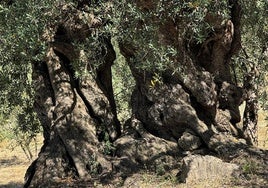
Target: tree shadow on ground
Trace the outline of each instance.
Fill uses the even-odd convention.
[[[23,184],[21,183],[13,182],[9,182],[9,183],[4,185],[0,185],[0,188],[22,188],[23,186]]]
[[[4,166],[17,165],[22,163],[24,161],[19,160],[18,157],[14,156],[12,158],[2,159],[0,159],[0,166]]]

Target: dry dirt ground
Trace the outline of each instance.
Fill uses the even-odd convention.
[[[268,117],[267,118],[268,113],[267,111],[265,112],[261,112],[259,115],[259,119],[258,124],[259,128],[258,133],[258,147],[259,147],[263,149],[268,149],[268,120],[266,120]]]
[[[23,187],[24,177],[24,175],[28,167],[31,163],[32,162],[28,159],[23,151],[20,147],[13,147],[14,143],[15,142],[5,141],[7,140],[0,142],[0,188],[19,188]],[[38,137],[37,146],[37,150],[39,150],[42,144],[42,139],[41,135],[39,136]],[[38,153],[35,148],[35,145],[31,145],[30,147],[34,157],[36,157]]]
[[[17,147],[12,150],[10,147],[10,142],[6,141],[0,142],[0,188],[20,188],[23,186],[24,178],[24,174],[31,162],[27,158],[23,151],[20,147]],[[190,186],[184,185],[175,185],[175,180],[171,177],[161,177],[148,174],[144,173],[145,174],[137,174],[137,176],[142,176],[136,178],[140,181],[138,187],[152,188],[159,187],[164,187],[162,188],[171,187],[180,187],[185,188]],[[260,115],[259,130],[259,147],[268,149],[268,121],[264,121],[266,115],[262,114]],[[210,184],[207,182],[199,182],[197,184],[193,184],[189,187],[203,188],[206,187],[223,187],[214,183]],[[42,144],[42,137],[39,135],[37,143],[38,148],[40,148]],[[129,187],[135,187],[135,182],[129,182]],[[34,151],[36,147],[31,146],[33,154],[38,155]]]

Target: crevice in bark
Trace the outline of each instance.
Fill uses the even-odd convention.
[[[112,83],[112,76],[111,67],[116,57],[116,55],[112,44],[111,43],[111,37],[109,36],[102,36],[97,39],[102,41],[104,45],[103,47],[101,56],[104,57],[104,63],[98,67],[97,72],[97,76],[96,81],[99,87],[102,91],[108,100],[111,107],[111,110],[114,116],[113,120],[115,128],[115,130],[117,134],[116,138],[111,138],[110,136],[110,141],[113,141],[121,135],[121,125],[118,119],[117,118],[117,109],[114,97],[114,93]],[[100,140],[104,140],[104,132],[102,132],[102,136],[100,136]],[[106,130],[104,130],[108,132],[110,131]]]
[[[103,47],[101,56],[104,57],[104,63],[98,67],[97,74],[97,83],[104,93],[105,95],[108,99],[110,103],[113,113],[116,114],[116,106],[113,93],[112,80],[111,66],[112,66],[116,56],[113,46],[110,41],[111,39],[111,37],[100,37],[99,41],[100,40],[103,41],[103,42],[105,46]]]
[[[210,108],[206,108],[199,103],[198,102],[196,98],[191,95],[190,94],[191,105],[195,110],[199,119],[205,123],[208,127],[211,127],[212,123],[213,124],[216,114],[216,107]]]
[[[74,76],[75,75],[74,72],[73,68],[72,68],[70,60],[63,54],[59,52],[56,50],[54,50],[56,55],[62,60],[63,64],[62,64],[67,71],[70,76],[71,80],[71,84],[73,89],[76,89],[77,92],[83,101],[86,106],[91,117],[92,117],[97,120],[98,123],[100,124],[102,122],[101,118],[98,117],[94,112],[92,107],[89,102],[84,95],[80,88],[79,79]]]
[[[70,43],[71,41],[71,39],[67,36],[67,32],[66,28],[62,25],[59,25],[56,31],[54,39],[55,42],[61,42]]]
[[[68,164],[71,164],[67,166],[70,167],[69,169],[64,169],[67,171],[65,172],[72,171],[73,171],[75,176],[79,177],[78,169],[77,169],[74,161],[72,155],[71,157],[71,153],[67,150],[69,149],[67,148],[65,143],[62,137],[61,136],[61,135],[58,131],[59,139],[59,140],[62,144],[63,145],[66,152],[64,156],[63,154],[62,157],[66,162],[65,155],[67,158]],[[70,168],[74,168],[75,169],[72,169]]]
[[[69,59],[63,54],[62,53],[57,51],[58,50],[54,50],[56,55],[63,61],[63,66],[66,70],[70,76],[71,80],[71,84],[73,89],[75,89],[80,98],[81,98],[87,109],[89,114],[93,119],[98,126],[96,127],[98,127],[104,123],[101,117],[100,117],[94,112],[93,108],[88,100],[82,91],[79,78],[75,78],[74,70]],[[104,140],[105,138],[106,127],[101,127],[99,131],[97,129],[96,135],[98,138],[98,139],[100,142]],[[103,129],[105,130],[102,130]]]
[[[86,106],[91,117],[92,117],[97,120],[98,124],[101,124],[102,122],[101,118],[98,117],[94,112],[92,107],[87,99],[79,87],[79,84],[78,85],[77,89],[76,87],[77,91],[77,92],[83,101]],[[77,82],[79,83],[79,81]]]
[[[98,85],[102,90],[104,94],[107,98],[109,102],[111,109],[112,112],[114,116],[113,120],[115,128],[116,134],[117,134],[115,138],[112,138],[110,135],[110,140],[113,141],[117,138],[121,136],[121,125],[118,119],[117,118],[117,109],[114,96],[114,93],[112,81],[112,72],[111,68],[116,58],[116,54],[114,50],[114,48],[111,42],[111,36],[101,36],[99,40],[101,40],[105,45],[102,50],[102,57],[104,57],[104,64],[103,64],[98,68],[97,73],[97,80],[96,80]],[[108,23],[104,23],[105,25]]]
[[[44,83],[46,87],[46,89],[48,89],[51,94],[51,95],[47,97],[51,97],[53,104],[54,105],[56,104],[55,95],[51,82],[49,77],[49,73],[47,65],[45,62],[37,62],[35,63],[34,64],[34,70],[38,72],[43,78],[45,83]]]
[[[35,87],[38,88],[36,92],[36,98],[34,104],[35,111],[37,112],[40,121],[43,128],[43,132],[44,140],[45,143],[49,140],[50,136],[51,126],[50,128],[51,123],[47,116],[47,110],[49,110],[50,109],[45,109],[45,107],[41,104],[43,100],[50,98],[52,103],[51,105],[55,106],[56,102],[55,95],[50,79],[47,64],[44,62],[37,62],[33,63],[33,71],[34,69],[33,77],[36,80]],[[44,93],[44,89],[46,90],[45,95]]]
[[[199,103],[197,99],[190,89],[184,84],[178,76],[174,75],[172,75],[172,73],[168,71],[169,72],[164,73],[163,75],[163,79],[164,83],[169,84],[179,84],[185,92],[189,94],[190,98],[191,105],[195,110],[199,119],[203,121],[206,125],[210,127],[214,121],[216,113],[216,106],[208,107],[206,107]]]
[[[115,137],[110,135],[110,141],[113,141],[121,135],[121,127],[120,123],[117,118],[116,106],[113,94],[111,67],[115,58],[115,52],[112,45],[110,41],[110,36],[101,36],[96,40],[100,40],[103,44],[103,48],[101,50],[100,58],[104,60],[102,64],[96,70],[97,74],[95,80],[97,84],[108,100],[113,114],[114,115],[113,122],[116,132],[117,132]],[[73,46],[65,42],[69,38],[66,34],[65,27],[59,26],[56,33],[60,36],[55,35],[55,42],[52,44],[55,51],[60,54],[65,56],[65,58],[69,59],[67,63],[65,63],[65,67],[68,71],[72,78],[72,85],[76,90],[78,94],[82,99],[87,107],[89,113],[95,120],[98,125],[104,124],[104,119],[94,112],[94,107],[92,107],[88,99],[87,100],[87,95],[83,93],[83,88],[81,88],[83,84],[81,79],[75,78],[73,68],[70,62],[71,60],[76,59],[78,55]],[[97,132],[98,137],[100,142],[104,140],[105,132],[109,132],[107,127],[102,126]],[[100,126],[97,126],[98,129]]]

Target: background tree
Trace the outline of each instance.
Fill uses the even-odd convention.
[[[32,86],[32,71],[31,62],[38,60],[42,57],[45,46],[40,36],[43,29],[46,16],[40,15],[40,20],[36,20],[39,15],[39,7],[31,1],[26,4],[23,2],[17,2],[15,5],[13,1],[2,1],[0,7],[0,21],[1,25],[0,32],[1,33],[0,40],[1,45],[0,52],[1,55],[0,60],[1,61],[0,68],[1,97],[1,116],[6,120],[1,122],[1,130],[4,132],[9,132],[3,137],[13,138],[17,145],[27,148],[29,144],[40,131],[40,125],[33,108],[33,100],[34,92]],[[49,9],[48,4],[40,4],[40,8]],[[28,11],[28,15],[24,13]],[[30,159],[31,154],[29,154]]]
[[[253,143],[257,145],[258,142],[257,137],[257,133],[258,129],[257,125],[258,117],[258,111],[259,107],[266,109],[266,98],[266,93],[265,89],[260,88],[265,88],[266,78],[266,71],[262,71],[267,69],[267,44],[268,32],[266,15],[268,14],[267,9],[267,2],[261,1],[253,2],[243,3],[244,12],[248,12],[250,16],[244,15],[242,18],[242,41],[243,43],[242,50],[238,58],[238,64],[241,68],[239,70],[243,72],[243,79],[244,87],[246,91],[246,108],[244,114],[244,128],[248,133],[248,135]],[[259,102],[261,106],[258,105]]]

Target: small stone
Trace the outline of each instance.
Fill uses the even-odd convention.
[[[192,134],[191,131],[188,130],[187,129],[179,139],[178,141],[178,145],[185,151],[191,151],[197,149],[201,146],[202,142],[201,144],[201,139],[199,137]]]

